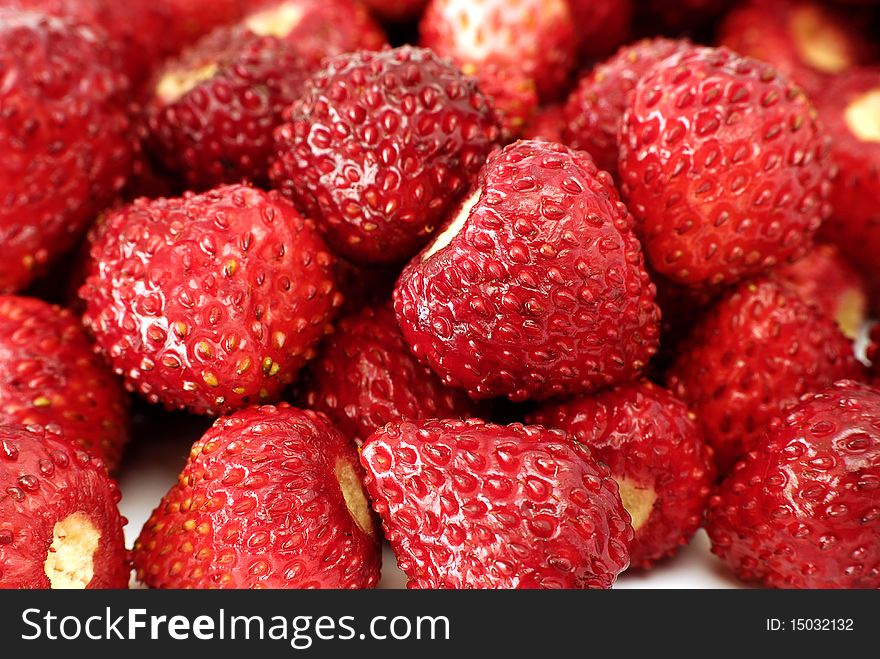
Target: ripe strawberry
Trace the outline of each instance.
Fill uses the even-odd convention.
[[[94,352],[78,318],[69,311],[33,298],[14,296],[0,296],[0,424],[36,424],[60,431],[63,436],[102,460],[112,472],[117,466],[129,436],[128,400],[121,383]]]
[[[437,420],[392,423],[374,433],[362,447],[361,461],[367,471],[365,484],[401,568],[409,579],[408,588],[480,589],[485,588],[609,588],[629,561],[627,547],[633,533],[615,484],[605,467],[595,462],[587,449],[562,433],[535,426],[489,424],[475,419],[467,421]]]
[[[545,141],[518,142],[491,156],[473,192],[438,238],[403,270],[394,293],[395,310],[407,341],[419,359],[430,366],[448,386],[462,387],[478,398],[506,395],[513,401],[583,393],[635,378],[657,348],[659,320],[654,295],[632,227],[632,221],[605,172],[600,172],[587,154]]]
[[[608,56],[628,40],[633,16],[633,0],[567,0],[570,6],[572,18],[576,26],[577,35],[580,46],[580,58],[587,61]]]
[[[595,458],[606,465],[619,487],[623,504],[632,519],[635,536],[629,547],[631,565],[648,569],[658,560],[673,555],[679,546],[687,544],[701,524],[715,476],[711,455],[695,417],[682,402],[663,389],[645,380],[604,391],[594,396],[544,406],[528,417],[527,422],[561,430],[588,447]]]
[[[350,0],[281,0],[256,9],[243,19],[242,24],[259,36],[273,36],[287,41],[295,46],[303,58],[315,68],[323,58],[359,50],[381,50],[386,43],[385,35],[361,3]]]
[[[867,385],[843,381],[820,393],[810,394],[772,426],[765,440],[740,463],[711,499],[707,526],[714,552],[743,579],[778,588],[876,588],[880,587],[880,399],[880,391]]]
[[[802,92],[767,66],[724,49],[691,48],[658,64],[636,86],[621,125],[619,169],[623,192],[638,223],[653,268],[672,279],[691,286],[731,284],[803,255],[811,245],[812,237],[829,210],[827,203],[830,167],[827,157],[827,141],[816,120],[816,113]]]
[[[165,66],[156,78],[148,110],[149,144],[157,158],[171,171],[183,178],[191,188],[204,189],[226,182],[238,182],[246,178],[261,184],[267,181],[268,161],[273,149],[272,131],[282,120],[282,111],[301,95],[303,84],[309,75],[308,66],[292,44],[275,37],[261,37],[241,28],[219,28]]]
[[[831,156],[838,169],[838,173],[832,184],[831,201],[834,212],[821,229],[821,237],[839,246],[843,254],[866,278],[873,298],[880,294],[880,270],[877,266],[877,255],[880,251],[880,67],[858,70],[836,76],[816,98],[817,107],[822,121],[831,137]]]
[[[540,140],[552,142],[563,142],[562,135],[564,117],[563,114],[563,107],[560,105],[549,105],[537,110],[536,114],[527,122],[522,131],[523,139],[534,140]]]
[[[474,81],[428,50],[406,47],[375,53],[363,51],[333,58],[306,85],[303,98],[291,107],[288,122],[276,130],[276,158],[269,173],[275,185],[298,202],[319,225],[331,246],[341,255],[360,263],[393,263],[408,258],[423,245],[466,190],[500,136],[496,118]]]
[[[524,75],[518,70],[489,65],[479,69],[472,65],[467,65],[462,69],[466,74],[476,78],[480,89],[491,101],[502,130],[502,138],[504,142],[509,142],[520,136],[526,124],[536,112],[538,105],[537,87],[532,79]]]
[[[575,90],[564,105],[562,125],[562,141],[573,148],[587,151],[594,157],[598,166],[616,176],[618,164],[618,133],[621,120],[628,105],[630,95],[641,78],[662,60],[693,47],[688,41],[657,37],[636,42],[622,48],[611,58],[593,68],[590,73],[581,78]]]
[[[303,220],[292,206],[278,195],[239,185],[221,187],[201,195],[187,193],[183,198],[142,200],[111,214],[93,239],[90,273],[80,293],[88,305],[83,320],[96,337],[97,345],[117,372],[124,375],[129,389],[138,391],[150,402],[203,414],[223,414],[254,403],[275,401],[303,364],[315,355],[315,348],[341,302],[332,277],[333,261],[311,220]]]
[[[179,52],[220,26],[230,25],[240,20],[252,5],[265,4],[265,0],[199,0],[161,0],[168,9],[170,16],[170,34],[166,36],[171,54]]]
[[[112,70],[113,55],[103,47],[96,33],[41,14],[0,8],[0,69],[6,82],[0,92],[0,144],[4,144],[0,173],[0,241],[5,249],[0,271],[0,292],[15,292],[23,289],[54,259],[71,248],[93,218],[123,185],[131,166],[133,146],[130,123],[125,112],[127,84],[123,77]]]
[[[144,526],[134,546],[134,563],[138,579],[153,588],[373,588],[378,583],[381,557],[377,530],[362,483],[363,473],[355,447],[336,430],[323,415],[282,405],[253,407],[222,418],[193,446],[187,463],[179,477]]]
[[[432,371],[418,362],[405,343],[390,305],[368,307],[340,322],[323,347],[320,355],[311,365],[303,389],[303,399],[308,407],[326,414],[343,434],[360,444],[378,428],[390,422],[407,419],[470,417],[477,409],[463,391],[446,388]]]
[[[719,28],[719,43],[743,55],[767,62],[783,75],[798,83],[812,96],[823,89],[830,77],[870,61],[872,54],[871,44],[855,24],[844,14],[813,0],[776,0],[772,2],[752,0],[731,10]]]
[[[117,506],[120,494],[115,482],[110,479],[103,465],[52,432],[38,426],[0,425],[0,522],[0,589],[91,588],[127,588],[130,570],[123,539],[124,520],[120,516]]]
[[[854,340],[859,334],[867,317],[867,293],[864,280],[842,256],[836,247],[829,245],[817,245],[811,252],[793,264],[775,270],[774,275],[794,288],[801,298],[816,305],[822,312],[836,321],[844,335]]]
[[[722,475],[728,473],[736,460],[755,447],[772,419],[804,394],[821,389],[842,378],[864,379],[864,370],[853,357],[853,345],[840,331],[833,320],[799,298],[792,289],[771,279],[765,278],[742,284],[727,294],[706,313],[679,350],[678,358],[667,374],[667,383],[671,392],[686,402],[700,419],[708,442],[715,450],[716,463]]]
[[[364,0],[364,4],[378,17],[383,20],[391,22],[398,22],[415,19],[421,15],[427,3],[427,0]]]
[[[443,57],[451,57],[460,67],[471,66],[478,70],[490,65],[517,71],[534,81],[543,100],[554,100],[564,90],[575,63],[578,46],[572,14],[567,0],[430,0],[420,25],[421,45],[431,49]]]

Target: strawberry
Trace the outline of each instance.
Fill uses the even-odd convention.
[[[277,2],[261,3],[243,19],[242,24],[251,31],[261,36],[273,36],[287,41],[296,47],[302,57],[315,68],[323,58],[358,50],[381,50],[386,43],[385,35],[362,4],[353,0],[282,0]]]
[[[432,371],[417,361],[405,343],[390,304],[377,307],[368,307],[340,321],[333,334],[326,342],[319,356],[310,366],[304,387],[303,399],[308,407],[324,413],[344,435],[361,444],[373,431],[389,422],[408,419],[459,417],[466,418],[474,414],[475,406],[462,390],[447,389]]]
[[[553,104],[538,109],[529,122],[527,122],[522,131],[522,135],[523,139],[534,140],[541,140],[553,142],[563,142],[562,135],[564,117],[562,106]]]
[[[480,90],[491,100],[502,129],[502,138],[505,143],[518,138],[527,123],[536,112],[538,105],[537,87],[532,79],[524,75],[518,70],[489,65],[479,69],[471,64],[463,66],[464,73],[477,79]]]
[[[619,169],[623,192],[636,219],[653,268],[672,279],[696,287],[735,283],[783,262],[797,259],[809,249],[814,234],[829,210],[827,200],[831,167],[827,157],[827,141],[816,119],[816,113],[801,91],[765,65],[723,49],[691,48],[658,64],[637,84],[621,124]]]
[[[204,189],[226,182],[236,182],[247,179],[260,183],[267,182],[268,161],[273,149],[272,131],[281,121],[283,110],[298,97],[309,74],[308,66],[292,44],[275,37],[261,37],[241,28],[219,28],[165,66],[156,78],[148,110],[149,145],[168,170],[177,174],[192,188]]]
[[[123,186],[132,163],[133,137],[126,111],[127,82],[113,70],[113,57],[91,29],[75,27],[63,20],[36,13],[0,8],[0,69],[6,82],[0,92],[0,141],[4,146],[0,170],[0,238],[5,254],[0,270],[0,292],[22,291],[48,264],[73,246],[96,214]]]
[[[185,468],[144,526],[134,546],[134,563],[138,579],[152,588],[373,588],[378,583],[380,566],[379,535],[362,485],[363,473],[356,449],[320,414],[282,405],[253,407],[219,419],[192,448]]]
[[[526,418],[529,422],[561,430],[588,447],[595,458],[606,465],[619,487],[623,504],[632,519],[635,536],[629,547],[631,565],[648,569],[658,560],[673,555],[679,546],[687,544],[701,524],[715,476],[711,455],[695,417],[682,402],[663,389],[645,380],[567,402],[548,404]]]
[[[116,372],[125,376],[128,388],[143,395],[148,401],[201,414],[223,414],[254,403],[276,401],[304,363],[310,359],[341,301],[332,276],[333,261],[312,222],[304,219],[281,196],[240,185],[221,187],[201,195],[186,193],[182,198],[142,200],[109,215],[93,240],[89,275],[80,293],[87,305],[83,320]]]
[[[363,0],[365,5],[369,8],[374,15],[383,20],[391,22],[398,22],[415,19],[421,15],[427,3],[427,0]]]
[[[864,370],[854,357],[852,344],[840,331],[833,320],[802,300],[786,285],[767,278],[744,283],[727,294],[703,316],[679,350],[677,359],[667,374],[667,384],[672,393],[686,402],[700,419],[708,442],[715,450],[716,463],[721,474],[728,473],[736,460],[755,447],[771,421],[803,394],[818,390],[842,378],[864,379]]]
[[[420,24],[420,44],[445,57],[451,57],[461,67],[471,66],[477,71],[491,65],[504,69],[512,69],[533,80],[543,101],[552,101],[563,92],[575,63],[578,46],[572,14],[567,0],[430,0]]]
[[[842,256],[837,248],[831,245],[817,245],[811,252],[793,264],[775,270],[774,275],[794,288],[801,298],[814,304],[825,314],[836,321],[844,335],[854,340],[859,334],[867,317],[867,293],[864,280]]]
[[[599,64],[579,80],[578,84],[564,105],[561,137],[563,142],[573,148],[588,151],[602,168],[616,176],[618,163],[618,132],[621,120],[628,105],[631,93],[641,78],[662,60],[692,47],[688,41],[657,37],[636,42],[622,48],[608,60]]]
[[[712,543],[712,551],[728,564],[741,579],[777,588],[856,588],[875,589],[880,587],[880,404],[880,391],[870,386],[844,380],[819,393],[808,395],[770,428],[766,438],[736,468],[711,499],[707,527]]]
[[[362,264],[399,262],[409,257],[424,244],[469,185],[500,136],[497,121],[484,95],[478,91],[474,81],[428,50],[404,47],[379,53],[363,51],[327,60],[323,69],[306,83],[303,97],[290,108],[288,122],[276,130],[276,158],[269,173],[275,186],[296,200],[319,225],[330,244],[340,255]]]
[[[575,22],[580,49],[580,56],[582,60],[588,61],[608,56],[626,41],[630,34],[634,0],[568,0],[573,21]]]
[[[838,245],[842,253],[866,277],[872,297],[876,298],[880,292],[880,276],[876,256],[880,250],[880,66],[837,75],[815,99],[822,120],[831,138],[831,155],[838,169],[838,173],[832,184],[831,201],[834,213],[822,226],[820,235],[823,239]]]
[[[117,467],[129,435],[129,402],[121,383],[95,353],[78,319],[69,311],[33,298],[14,296],[0,296],[0,420],[0,424],[36,424],[59,430],[63,436],[102,460],[111,471]]]
[[[633,532],[616,487],[606,468],[595,462],[587,449],[561,432],[519,424],[501,426],[474,419],[468,421],[438,420],[392,423],[374,433],[362,447],[361,460],[367,472],[365,484],[402,570],[407,574],[409,588],[481,589],[486,588],[610,588],[619,573],[629,565],[627,547]]]
[[[220,26],[233,24],[241,19],[252,5],[266,4],[264,0],[160,0],[168,9],[170,16],[170,35],[166,35],[169,43],[169,54],[180,52],[188,45],[194,43]]]
[[[813,0],[776,0],[772,2],[751,0],[731,10],[719,28],[718,42],[743,55],[767,62],[783,75],[798,83],[811,95],[820,92],[829,81],[830,77],[871,61],[873,53],[870,42],[847,15]]]
[[[117,505],[121,498],[116,483],[110,479],[102,463],[45,428],[33,426],[1,425],[0,430],[0,523],[0,589],[91,588],[128,588],[130,570],[123,538],[124,519],[120,515]]]
[[[658,314],[654,299],[654,288],[645,272],[640,247],[632,231],[632,221],[605,172],[600,172],[588,155],[551,142],[518,142],[491,156],[473,192],[438,238],[403,270],[394,293],[395,311],[406,339],[419,359],[430,366],[448,386],[466,388],[475,399],[505,395],[515,401],[584,393],[635,378],[658,346]]]

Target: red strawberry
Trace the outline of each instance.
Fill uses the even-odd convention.
[[[36,424],[59,430],[66,439],[75,443],[103,461],[112,472],[117,466],[129,436],[128,399],[121,383],[95,353],[78,319],[69,311],[32,298],[13,296],[0,296],[0,424]]]
[[[665,390],[647,381],[641,381],[605,391],[593,396],[545,406],[527,418],[529,422],[561,430],[588,447],[596,459],[608,466],[612,476],[618,483],[623,504],[632,519],[635,536],[629,547],[632,566],[649,568],[659,559],[673,555],[679,546],[687,544],[701,524],[715,476],[711,455],[695,417],[684,404]]]
[[[561,433],[536,426],[487,424],[475,419],[467,421],[438,420],[392,423],[372,435],[363,446],[361,460],[367,471],[365,484],[402,570],[408,575],[410,588],[518,588],[609,588],[629,562],[627,547],[633,532],[616,487],[606,468],[596,463],[586,448]]]
[[[537,89],[534,81],[517,70],[490,65],[479,68],[469,64],[462,68],[465,73],[476,78],[481,91],[491,100],[502,129],[504,142],[509,142],[520,136],[526,124],[536,112],[538,105]]]
[[[0,173],[0,240],[5,250],[0,272],[0,292],[22,291],[51,261],[72,247],[96,214],[107,204],[124,184],[131,167],[133,147],[131,128],[125,109],[128,86],[123,77],[112,70],[113,58],[91,29],[74,27],[62,20],[35,13],[0,8],[0,69],[6,82],[0,91],[0,143],[4,144]]]
[[[708,442],[715,450],[716,463],[722,475],[728,473],[734,462],[756,446],[771,421],[802,395],[825,387],[842,378],[864,379],[864,371],[854,358],[852,344],[840,331],[833,320],[802,300],[786,285],[765,278],[742,284],[728,294],[706,313],[679,350],[678,357],[666,377],[671,392],[687,403],[700,419]]]
[[[230,25],[241,19],[252,5],[266,4],[264,0],[161,0],[168,8],[170,16],[170,35],[166,35],[171,53],[182,51],[184,47],[195,42],[219,26]]]
[[[453,58],[460,66],[473,66],[477,71],[490,65],[505,69],[512,69],[535,82],[543,100],[554,100],[564,90],[575,63],[578,46],[572,14],[567,0],[430,0],[420,25],[421,45],[433,50],[441,56]]]
[[[880,323],[875,323],[870,328],[866,349],[866,355],[867,359],[870,363],[870,382],[876,386],[880,383]]]
[[[280,196],[241,185],[221,187],[199,196],[189,192],[182,198],[139,201],[110,215],[92,243],[90,274],[80,293],[88,305],[82,320],[96,336],[97,344],[117,372],[124,375],[129,389],[138,391],[151,402],[204,414],[222,414],[255,403],[276,400],[303,364],[315,355],[315,348],[341,302],[332,275],[333,261],[312,222],[304,219]]]
[[[864,280],[860,276],[842,256],[836,247],[829,245],[817,245],[811,252],[793,264],[775,270],[774,275],[794,288],[801,298],[816,305],[822,312],[836,321],[844,335],[851,339],[855,339],[861,331],[867,316],[867,293]]]
[[[380,557],[378,532],[362,485],[363,473],[355,447],[336,430],[323,415],[282,405],[253,407],[222,418],[193,446],[187,463],[179,477],[144,526],[134,548],[134,563],[138,579],[153,588],[373,588],[379,580]]]
[[[475,406],[463,391],[445,388],[435,374],[416,360],[405,343],[390,305],[369,307],[340,321],[333,334],[326,342],[319,357],[311,364],[304,388],[304,400],[307,406],[325,414],[345,436],[353,439],[359,444],[378,428],[390,422],[405,419],[460,417],[467,418],[475,413]]]
[[[165,66],[156,78],[148,111],[149,144],[155,154],[169,170],[178,174],[192,188],[203,189],[226,182],[236,182],[247,179],[260,183],[267,181],[268,161],[273,149],[272,131],[281,122],[283,110],[301,95],[303,84],[309,75],[308,66],[292,44],[275,37],[260,37],[243,28],[219,28]]]
[[[417,357],[430,366],[447,385],[466,388],[472,396],[481,398],[504,395],[515,401],[583,393],[635,378],[658,347],[658,314],[638,243],[631,230],[632,221],[605,172],[600,172],[588,155],[551,142],[516,142],[490,158],[473,192],[438,238],[404,269],[394,293],[395,309],[404,334]]]
[[[659,38],[646,39],[621,48],[613,57],[593,68],[591,72],[580,79],[577,87],[564,105],[562,125],[562,141],[573,148],[588,151],[602,169],[616,175],[618,163],[618,133],[621,120],[628,105],[630,95],[641,78],[662,60],[693,47],[688,41]]]
[[[525,126],[522,131],[523,139],[534,140],[541,140],[553,142],[563,142],[562,135],[564,117],[563,112],[563,107],[560,105],[549,105],[538,110],[537,112]]]
[[[871,60],[872,46],[853,21],[844,14],[813,0],[776,0],[772,2],[751,0],[732,10],[725,18],[719,29],[719,43],[743,55],[767,62],[779,72],[805,88],[810,95],[821,91],[832,76]]]
[[[820,237],[839,246],[844,256],[866,277],[873,298],[880,295],[880,270],[877,263],[877,255],[880,251],[880,67],[858,70],[835,77],[816,98],[821,119],[831,137],[831,155],[838,169],[838,173],[832,184],[831,202],[834,214],[822,226]]]
[[[816,120],[816,113],[801,91],[764,64],[738,56],[726,49],[692,48],[658,64],[637,85],[621,125],[619,170],[624,194],[639,225],[645,247],[654,269],[674,280],[693,286],[731,284],[803,255],[811,245],[813,234],[827,215],[828,176],[827,141]]]
[[[91,588],[128,588],[130,570],[123,538],[124,519],[120,517],[117,506],[121,494],[101,463],[49,431],[38,426],[13,426],[0,426],[0,523],[0,589]]]
[[[843,381],[820,393],[807,396],[771,428],[765,440],[739,464],[710,502],[707,527],[714,551],[744,580],[778,588],[856,588],[875,589],[880,587],[880,407],[880,391],[864,384]]]
[[[379,53],[359,52],[333,58],[308,82],[302,99],[291,107],[289,121],[276,131],[276,158],[269,173],[275,185],[298,202],[319,225],[331,246],[344,257],[363,263],[390,263],[407,259],[424,244],[469,185],[500,136],[496,119],[474,81],[428,50],[404,47]]]
[[[258,8],[244,18],[242,24],[255,33],[262,36],[273,36],[290,42],[312,66],[317,66],[323,58],[359,50],[381,50],[386,43],[385,35],[361,3],[350,0],[280,0]]]
[[[583,60],[591,60],[608,56],[617,48],[628,40],[633,14],[633,0],[568,0],[580,45],[580,55]]]
[[[383,20],[394,22],[399,22],[416,18],[423,12],[428,0],[364,0],[364,4],[377,16]]]

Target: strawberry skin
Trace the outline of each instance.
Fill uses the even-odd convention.
[[[563,91],[575,63],[578,46],[571,9],[567,0],[430,0],[420,23],[420,44],[444,57],[449,57],[462,67],[472,66],[476,71],[490,65],[518,71],[535,82],[542,100],[552,101]]]
[[[49,263],[74,245],[87,226],[123,185],[132,163],[133,137],[125,106],[128,86],[123,76],[113,71],[114,59],[95,32],[43,14],[0,8],[0,69],[8,82],[0,93],[0,143],[5,145],[0,170],[0,242],[4,247],[4,258],[0,270],[0,292],[8,293],[23,290]]]
[[[880,407],[880,390],[860,383],[842,381],[819,393],[808,395],[769,430],[766,438],[739,463],[710,502],[707,526],[713,550],[743,580],[777,588],[854,588],[875,589],[880,587]]]
[[[308,407],[324,413],[345,436],[353,439],[359,444],[378,428],[390,422],[403,419],[442,418],[466,418],[473,415],[476,407],[463,391],[446,388],[431,370],[417,361],[404,341],[392,309],[390,304],[377,307],[369,307],[340,321],[324,345],[318,358],[311,363],[304,387],[303,397]]]
[[[628,104],[630,95],[641,78],[662,60],[692,47],[688,41],[659,38],[646,39],[624,47],[608,60],[597,65],[586,75],[582,77],[564,105],[562,142],[575,149],[588,151],[596,161],[598,166],[616,176],[619,156],[618,133],[621,120]]]
[[[629,561],[627,547],[633,533],[616,486],[605,468],[594,461],[587,449],[560,432],[518,424],[500,426],[473,419],[468,421],[438,420],[392,423],[374,433],[362,447],[361,460],[367,472],[365,484],[399,564],[409,579],[409,589],[472,589],[609,588]]]
[[[169,171],[178,175],[193,189],[206,189],[225,182],[233,183],[246,179],[259,183],[267,182],[268,161],[273,149],[273,130],[281,122],[283,110],[298,98],[309,72],[308,67],[293,45],[275,37],[260,37],[243,28],[219,28],[165,66],[155,79],[147,120],[149,128],[148,145]]]
[[[565,143],[562,137],[563,125],[564,121],[563,106],[554,104],[539,109],[526,124],[522,131],[522,135],[523,139],[532,140],[540,140],[554,142]]]
[[[121,497],[116,484],[108,475],[102,463],[50,431],[39,426],[0,425],[0,570],[0,589],[36,589],[59,588],[119,589],[128,587],[130,571],[123,535],[124,519],[120,516],[117,505]]]
[[[700,419],[708,442],[714,448],[716,463],[721,475],[727,474],[736,460],[756,446],[770,422],[803,395],[826,387],[841,378],[864,379],[864,368],[854,359],[852,343],[840,331],[835,322],[813,306],[801,300],[793,290],[773,279],[764,278],[742,284],[727,294],[705,314],[679,349],[677,359],[667,374],[667,384],[672,393],[687,403]]]
[[[276,130],[276,158],[269,173],[275,186],[294,199],[319,225],[332,248],[345,257],[362,264],[399,262],[411,256],[425,243],[470,184],[501,135],[496,118],[474,81],[428,50],[404,47],[379,53],[362,51],[327,60],[323,69],[307,82],[302,99],[290,108],[288,122]]]
[[[130,434],[129,401],[122,384],[96,354],[78,318],[69,311],[33,298],[0,295],[0,424],[39,425],[58,430],[64,437],[102,460],[111,472],[117,467]]]
[[[355,446],[341,435],[323,415],[283,405],[252,407],[221,419],[193,446],[187,463],[179,477],[145,525],[134,547],[134,563],[138,579],[152,588],[374,588],[378,582],[381,561],[378,531],[362,486],[363,473]]]
[[[475,399],[506,395],[513,401],[583,393],[635,378],[657,349],[659,319],[652,286],[645,271],[640,247],[632,231],[632,219],[618,198],[607,173],[600,172],[586,153],[572,151],[561,145],[537,141],[515,143],[493,155],[481,173],[474,192],[441,235],[403,270],[394,293],[395,310],[405,337],[416,356],[434,370],[448,386],[465,388]]]
[[[696,417],[686,406],[667,391],[647,381],[640,381],[570,401],[543,406],[527,418],[528,422],[561,430],[589,448],[595,458],[606,465],[619,486],[623,504],[632,519],[635,536],[629,547],[632,566],[649,569],[656,561],[674,554],[678,547],[687,544],[701,524],[715,479],[715,470]]]
[[[633,4],[639,0],[568,0],[573,20],[576,25],[577,34],[580,45],[580,60],[588,61],[608,56],[617,48],[627,41],[630,33],[634,9]]]
[[[763,63],[738,56],[727,49],[693,48],[656,65],[636,86],[621,124],[619,169],[623,193],[636,220],[653,268],[671,279],[695,287],[735,283],[782,262],[794,260],[807,252],[815,232],[828,212],[830,164],[827,157],[827,141],[818,124],[815,111],[802,92]]]
[[[311,220],[304,220],[288,202],[277,195],[241,185],[221,187],[201,195],[186,193],[183,198],[142,200],[109,215],[92,242],[90,272],[80,292],[87,306],[83,321],[96,338],[97,345],[132,391],[137,391],[151,402],[200,414],[220,415],[254,403],[276,401],[285,387],[290,384],[303,364],[314,356],[315,349],[341,303],[332,275],[333,261]]]

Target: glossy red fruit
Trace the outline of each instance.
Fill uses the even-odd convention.
[[[756,446],[772,420],[806,393],[817,391],[842,378],[864,379],[864,368],[854,359],[852,342],[842,334],[833,320],[802,300],[787,285],[765,278],[742,284],[727,294],[705,314],[679,349],[677,359],[667,374],[667,384],[672,393],[685,401],[700,419],[708,442],[714,448],[716,463],[722,476],[729,472],[735,461]]]
[[[123,76],[113,71],[114,55],[104,47],[97,33],[87,28],[74,27],[68,22],[40,14],[0,8],[0,69],[6,82],[0,90],[0,144],[4,144],[0,173],[0,238],[5,253],[0,269],[0,292],[15,292],[23,289],[55,259],[73,246],[95,216],[123,186],[132,164],[133,137],[125,106],[128,86]]]
[[[517,71],[534,81],[543,100],[554,100],[565,88],[575,63],[578,45],[572,13],[567,0],[431,0],[420,22],[420,44],[445,57],[450,57],[461,66],[472,66],[478,70],[490,65]]]
[[[400,567],[409,579],[408,588],[496,589],[569,588],[610,588],[617,576],[629,563],[627,548],[633,533],[615,484],[605,467],[596,463],[586,448],[559,432],[536,426],[486,424],[482,421],[433,420],[390,424],[372,435],[363,446],[361,460],[368,473],[364,481]]]
[[[129,387],[151,402],[202,414],[220,415],[251,404],[275,401],[315,350],[341,302],[332,276],[333,261],[311,220],[304,220],[289,203],[278,195],[239,185],[221,187],[201,195],[188,193],[181,198],[138,201],[110,215],[93,240],[89,276],[80,293],[88,305],[82,320],[95,336],[97,345]]]
[[[880,251],[880,67],[856,70],[836,77],[815,97],[821,120],[831,138],[831,156],[837,167],[838,173],[832,184],[831,202],[833,210],[832,216],[822,225],[820,236],[840,247],[842,254],[866,277],[873,299],[880,293],[880,269],[877,262],[877,255]]]
[[[94,352],[78,318],[69,311],[33,298],[14,296],[0,296],[0,424],[41,425],[60,432],[63,436],[103,461],[111,471],[117,467],[129,435],[129,401],[121,382]]]
[[[169,49],[172,53],[178,52],[188,45],[194,43],[219,26],[230,25],[241,19],[251,6],[265,4],[265,0],[161,0],[167,6],[171,17],[170,35],[168,35]]]
[[[134,563],[138,579],[152,588],[374,588],[378,582],[381,558],[378,532],[362,485],[363,473],[355,446],[341,435],[323,415],[285,405],[253,407],[219,419],[193,447],[185,468],[141,531],[134,548]]]
[[[628,40],[634,11],[634,0],[568,0],[580,47],[579,51],[581,59],[587,61],[608,56]]]
[[[395,308],[403,333],[417,357],[430,366],[447,385],[467,389],[473,397],[507,396],[514,401],[588,392],[635,378],[657,349],[659,315],[654,300],[654,289],[645,271],[640,247],[632,231],[632,219],[618,198],[608,174],[599,171],[587,154],[547,142],[531,141],[512,144],[490,158],[473,192],[438,238],[403,270],[394,293]]]
[[[302,99],[291,107],[287,122],[276,130],[276,158],[269,173],[275,186],[294,199],[318,223],[332,248],[345,257],[362,264],[402,262],[423,246],[473,180],[501,133],[486,97],[476,88],[475,81],[427,50],[403,47],[378,53],[364,51],[333,58],[307,83]]]
[[[771,428],[765,440],[738,465],[710,502],[707,527],[712,543],[712,551],[724,560],[741,579],[777,588],[856,588],[875,589],[880,587],[880,403],[880,391],[867,385],[843,381],[824,391],[807,396]]]
[[[427,0],[363,0],[363,2],[372,12],[376,16],[385,21],[398,22],[417,18],[422,12],[427,4]]]
[[[871,61],[873,50],[869,41],[852,20],[845,14],[813,0],[776,0],[772,2],[749,0],[727,14],[719,28],[718,43],[744,55],[767,62],[779,72],[803,87],[811,97],[820,92],[833,76]]]
[[[340,321],[323,346],[320,355],[310,366],[303,388],[303,399],[308,407],[326,414],[342,434],[360,444],[372,433],[387,423],[404,419],[415,420],[429,418],[466,418],[475,415],[476,407],[463,391],[446,388],[431,370],[417,361],[405,343],[390,304],[377,307],[368,307]]]
[[[126,552],[123,534],[124,519],[120,516],[117,505],[121,497],[115,482],[110,479],[102,463],[50,431],[38,426],[1,425],[0,430],[0,514],[0,589],[97,588],[127,588],[131,569]]]
[[[292,44],[275,37],[260,37],[241,27],[219,28],[164,66],[155,79],[148,108],[148,146],[168,170],[182,178],[190,188],[205,189],[224,183],[234,183],[246,179],[259,183],[268,182],[269,158],[273,151],[273,129],[282,122],[282,111],[300,96],[304,82],[309,77],[309,66]]]
[[[540,140],[552,142],[563,142],[562,134],[564,117],[563,112],[563,106],[559,105],[550,105],[539,109],[533,117],[527,122],[522,131],[523,139],[534,140]]]
[[[616,176],[618,165],[618,134],[621,120],[628,105],[630,95],[642,77],[662,60],[693,47],[688,41],[658,37],[651,39],[646,39],[624,47],[606,61],[596,65],[588,74],[582,77],[564,105],[561,136],[563,142],[573,148],[588,151],[600,167]]]
[[[606,465],[619,487],[623,505],[631,517],[635,535],[629,546],[631,565],[649,569],[656,561],[674,554],[679,547],[688,543],[701,524],[715,477],[714,465],[695,416],[685,404],[660,387],[645,380],[570,401],[543,406],[527,418],[528,422],[561,430],[588,447],[595,458]]]
[[[867,318],[868,298],[865,282],[841,254],[837,248],[831,245],[817,245],[811,252],[793,264],[782,267],[774,271],[774,275],[794,288],[801,299],[814,304],[825,314],[836,321],[844,335],[854,340],[859,334]]]
[[[467,64],[463,69],[466,74],[476,78],[480,89],[491,101],[502,130],[502,138],[505,143],[513,140],[520,136],[525,126],[535,113],[539,102],[536,85],[534,81],[517,70],[490,65],[479,68]]]
[[[830,210],[827,203],[831,166],[827,156],[828,142],[817,121],[815,111],[801,91],[761,62],[738,56],[726,49],[692,48],[657,65],[636,86],[621,125],[619,169],[623,193],[637,222],[653,268],[672,279],[693,286],[732,284],[781,263],[801,257],[811,246],[813,235]]]
[[[387,43],[384,33],[371,17],[365,6],[361,2],[352,0],[282,0],[278,2],[262,2],[241,21],[243,25],[260,36],[273,36],[287,41],[295,47],[303,57],[316,68],[323,58],[360,50],[380,51]]]

